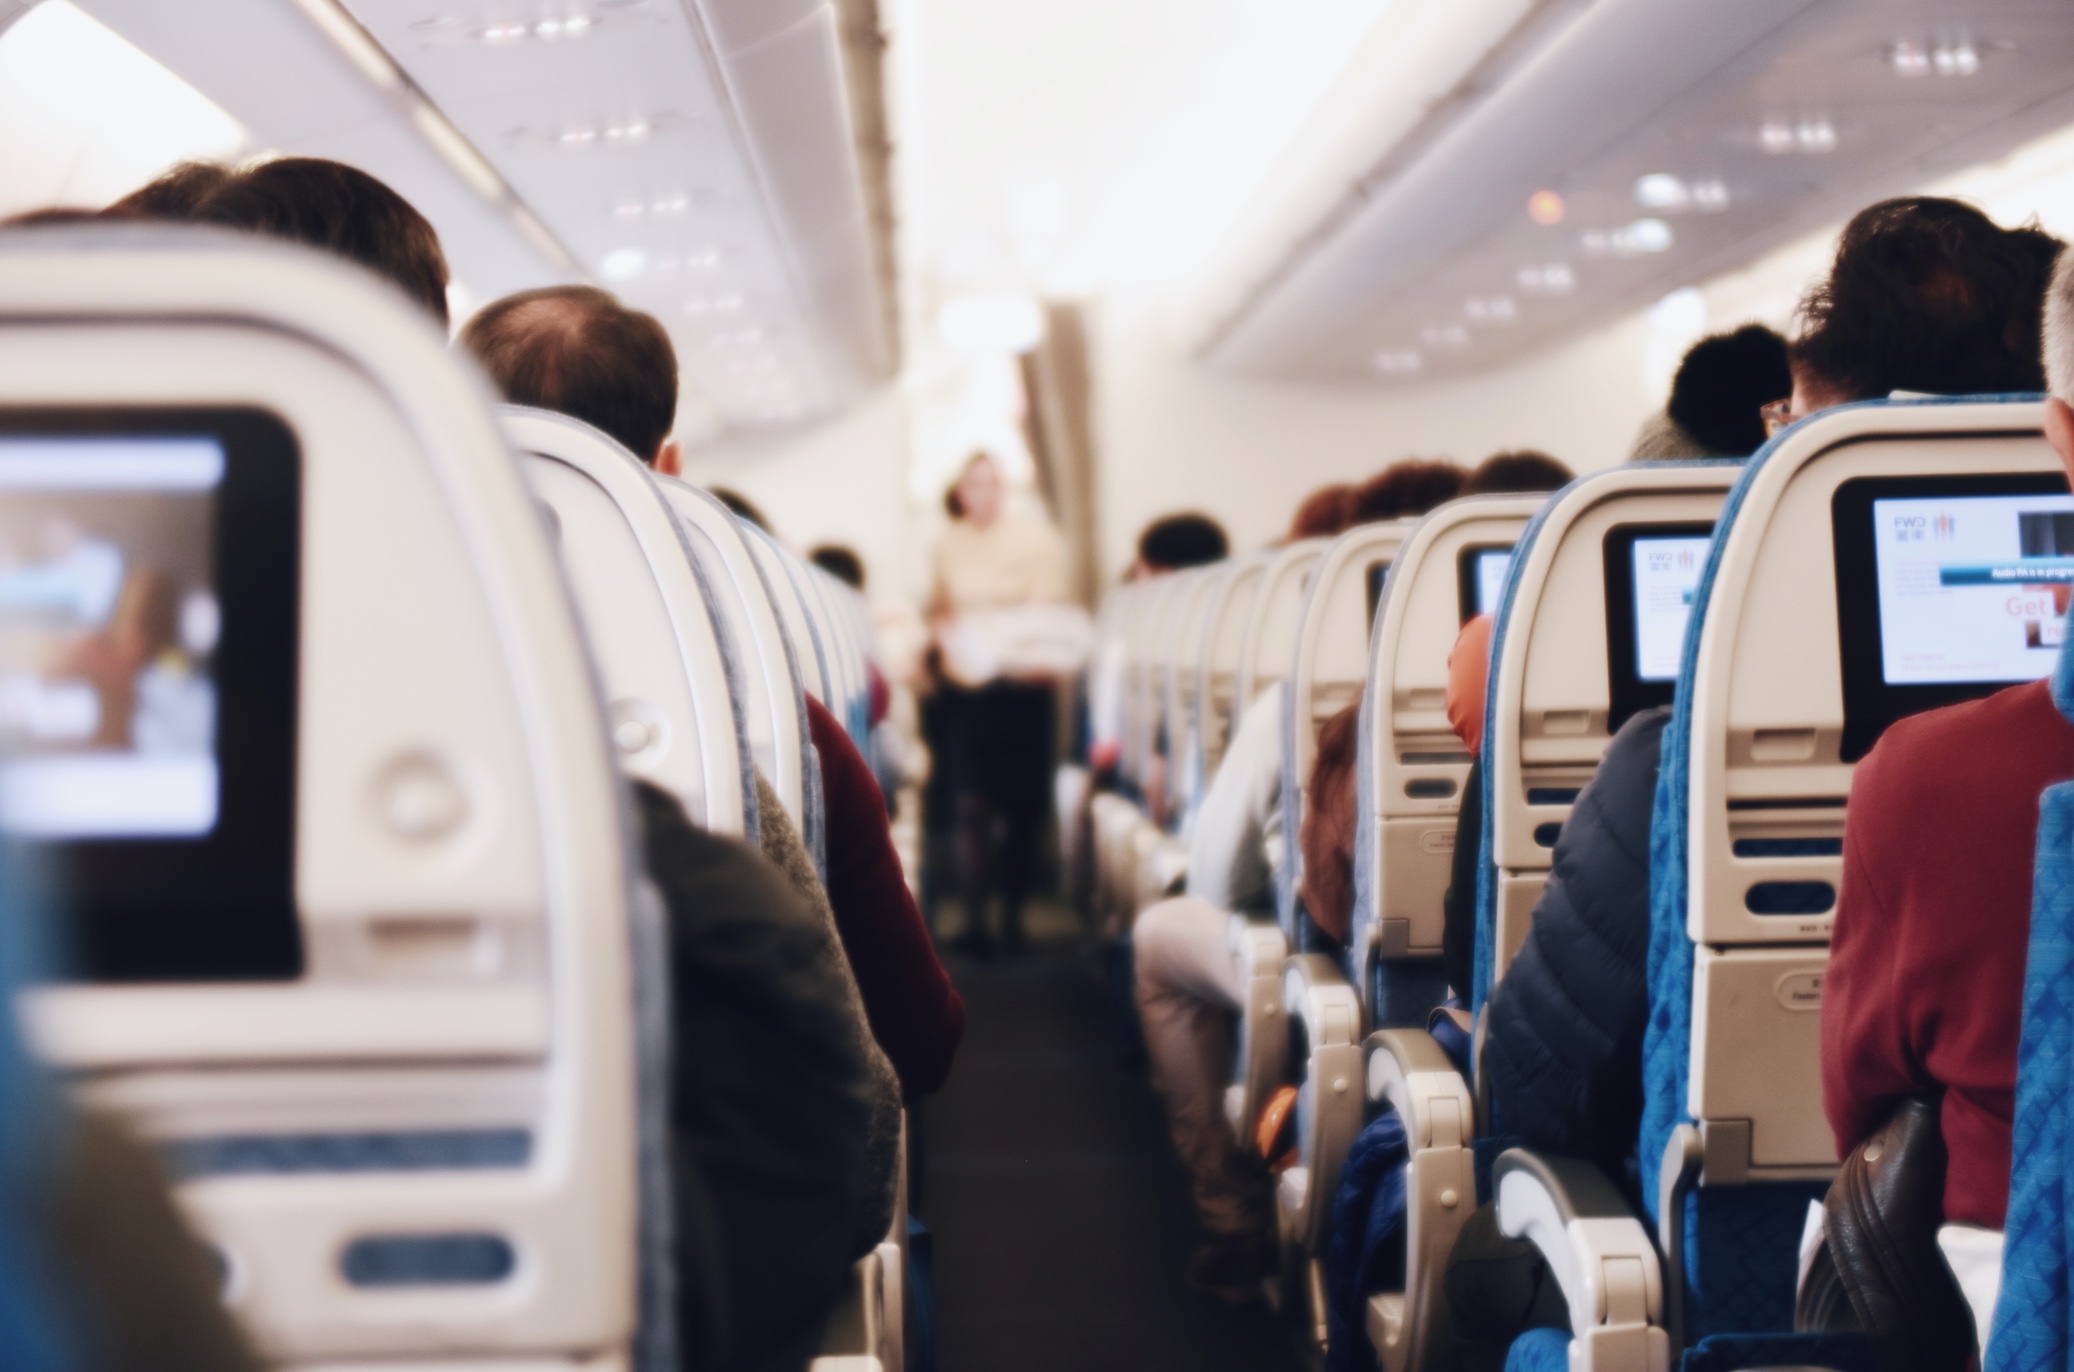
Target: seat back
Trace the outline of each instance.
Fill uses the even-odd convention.
[[[767,531],[744,522],[743,535],[762,572],[763,579],[790,644],[804,691],[839,716],[844,707],[840,676],[831,645],[827,645],[806,592],[795,577],[787,555]]]
[[[1380,1023],[1399,1017],[1378,1004],[1377,980],[1385,964],[1439,957],[1455,824],[1470,756],[1446,722],[1447,657],[1464,623],[1481,610],[1499,563],[1515,543],[1546,497],[1536,494],[1476,496],[1450,502],[1433,510],[1404,538],[1383,585],[1368,649],[1356,773],[1358,819],[1355,852],[1355,909],[1349,951],[1350,971]]]
[[[1980,1360],[1987,1372],[2066,1367],[2074,1353],[2074,1331],[2069,1330],[2070,1274],[2074,1272],[2074,1230],[2065,1195],[2066,1163],[2074,1136],[2068,1117],[2074,1064],[2074,783],[2049,787],[2041,799],[2032,915],[2025,974],[2012,1135],[2012,1166],[1999,1288]],[[2074,721],[2074,657],[2064,647],[2054,673],[2053,698],[2061,713]]]
[[[8,235],[0,244],[0,453],[9,522],[72,530],[76,587],[119,568],[139,633],[168,636],[133,679],[135,713],[101,711],[116,732],[98,757],[45,746],[11,758],[2,789],[11,828],[64,854],[75,981],[35,992],[26,1009],[40,1049],[163,1150],[181,1175],[185,1212],[225,1258],[226,1298],[274,1365],[425,1359],[624,1361],[635,1340],[638,1212],[667,1224],[668,1195],[638,1197],[633,866],[622,791],[586,646],[545,529],[482,387],[418,310],[353,268],[297,251],[195,231],[99,226]],[[71,606],[84,633],[97,633],[96,591]],[[102,675],[109,703],[126,699],[121,675]]]
[[[797,825],[806,830],[811,761],[800,666],[762,565],[752,548],[746,526],[711,495],[673,477],[654,478],[676,515],[711,594],[728,662],[740,671],[743,728],[754,765],[762,771]]]
[[[1753,458],[1726,500],[1693,603],[1672,720],[1666,729],[1652,838],[1651,1016],[1644,1047],[1645,1111],[1638,1159],[1667,1244],[1682,1252],[1687,1342],[1725,1331],[1789,1327],[1800,1216],[1834,1170],[1833,1142],[1820,1103],[1818,1010],[1852,769],[1884,723],[1935,702],[1979,696],[2050,667],[2058,631],[2051,593],[2029,589],[2019,576],[2034,541],[2050,552],[2058,524],[2074,507],[2042,434],[2039,405],[1973,400],[1845,405],[1796,424]]]
[[[1313,568],[1332,539],[1314,538],[1294,542],[1270,554],[1250,605],[1239,657],[1237,684],[1226,721],[1226,740],[1235,734],[1244,713],[1263,690],[1282,680],[1292,661],[1304,595]]]
[[[1359,695],[1366,670],[1368,640],[1375,609],[1392,562],[1414,521],[1390,521],[1356,526],[1330,541],[1317,559],[1302,597],[1282,704],[1282,816],[1285,857],[1277,884],[1278,917],[1293,946],[1300,946],[1297,893],[1302,873],[1302,854],[1298,840],[1320,725]]]
[[[681,528],[645,465],[606,435],[579,420],[537,409],[508,406],[499,411],[512,444],[525,453],[529,485],[550,513],[562,564],[581,613],[606,700],[613,744],[624,769],[673,793],[695,824],[714,832],[742,836],[756,797],[746,744],[715,617]]]
[[[1582,476],[1549,501],[1520,540],[1509,589],[1494,628],[1487,712],[1483,793],[1464,802],[1484,805],[1485,861],[1496,869],[1479,882],[1478,935],[1482,967],[1472,998],[1479,1004],[1523,942],[1534,905],[1546,883],[1555,840],[1580,789],[1589,781],[1613,733],[1637,710],[1670,702],[1688,605],[1723,498],[1743,466],[1739,460],[1631,463]]]
[[[1167,625],[1181,583],[1172,575],[1147,580],[1136,595],[1126,643],[1126,667],[1127,709],[1121,772],[1140,794],[1149,782],[1152,759],[1157,752],[1161,708],[1164,702],[1163,680]]]
[[[1161,714],[1165,740],[1167,813],[1158,817],[1163,824],[1177,824],[1186,804],[1189,767],[1194,754],[1195,697],[1199,679],[1197,668],[1208,624],[1208,614],[1220,567],[1215,565],[1190,569],[1179,574],[1188,578],[1171,619],[1172,627],[1162,667],[1164,694]]]
[[[1190,742],[1182,793],[1184,808],[1183,833],[1192,829],[1193,818],[1222,759],[1230,734],[1238,692],[1238,680],[1252,604],[1263,582],[1273,553],[1261,553],[1220,564],[1213,572],[1196,667]]]

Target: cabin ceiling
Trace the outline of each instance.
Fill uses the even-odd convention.
[[[1712,278],[1888,195],[1903,193],[2074,121],[2074,8],[2055,0],[1598,0],[1538,6],[1417,129],[1386,152],[1318,225],[1206,333],[1199,350],[1210,363],[1239,373],[1297,378],[1404,382],[1496,367],[1634,311],[1673,289]]]
[[[352,161],[385,178],[428,213],[448,243],[457,275],[480,301],[553,281],[592,279],[665,323],[679,352],[689,435],[799,423],[837,410],[895,371],[884,136],[875,118],[877,23],[869,0],[302,0],[213,0],[201,7],[154,0],[80,0],[84,8],[189,81],[244,124],[261,146]],[[351,61],[356,35],[380,48],[373,63]]]

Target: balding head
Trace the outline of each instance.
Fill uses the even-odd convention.
[[[653,316],[627,308],[609,293],[589,286],[558,286],[514,294],[486,306],[460,331],[459,342],[474,356],[509,401],[565,414],[589,423],[621,443],[645,463],[656,466],[675,419],[679,379],[674,351],[665,330]]]

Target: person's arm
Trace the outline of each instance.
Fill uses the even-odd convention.
[[[1255,907],[1272,898],[1272,879],[1265,847],[1280,781],[1280,687],[1270,686],[1245,711],[1199,809],[1191,838],[1187,893],[1231,912]]]
[[[1903,780],[1890,774],[1891,751],[1877,744],[1855,772],[1844,832],[1844,869],[1821,992],[1820,1023],[1823,1102],[1842,1159],[1886,1119],[1900,1099],[1932,1085],[1909,1052],[1898,920],[1878,881],[1893,813],[1890,788]]]
[[[1473,754],[1479,751],[1483,732],[1493,617],[1487,613],[1475,616],[1462,627],[1447,659],[1446,714],[1451,728]]]
[[[811,698],[807,699],[811,738],[821,759],[826,821],[826,887],[840,938],[855,975],[872,1032],[899,1075],[905,1097],[912,1101],[939,1088],[947,1077],[964,1029],[965,1008],[942,964],[904,878],[892,841],[883,799],[867,764],[832,714]]]
[[[1641,1043],[1648,1015],[1646,966],[1650,924],[1649,837],[1662,730],[1670,712],[1658,708],[1636,716],[1616,735],[1592,779],[1581,792],[1556,843],[1548,885],[1537,902],[1525,943],[1487,1000],[1483,1071],[1489,1083],[1495,1124],[1529,1146],[1615,1164],[1630,1145],[1641,1111]]]

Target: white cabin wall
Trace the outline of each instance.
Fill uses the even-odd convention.
[[[1637,315],[1518,368],[1441,386],[1389,388],[1265,381],[1211,372],[1166,337],[1148,313],[1118,302],[1100,312],[1094,359],[1104,574],[1111,578],[1132,560],[1137,533],[1149,519],[1181,509],[1200,509],[1223,522],[1238,549],[1256,549],[1281,536],[1300,498],[1321,483],[1362,479],[1405,456],[1451,457],[1469,465],[1502,448],[1540,447],[1580,471],[1623,460],[1642,421],[1662,399],[1646,390],[1647,318]]]
[[[803,554],[820,541],[848,544],[864,559],[874,595],[913,593],[926,579],[926,549],[918,548],[911,534],[907,492],[910,449],[908,403],[898,385],[878,388],[849,410],[823,424],[777,434],[737,438],[686,452],[684,476],[698,485],[732,487],[762,509],[782,539]]]

